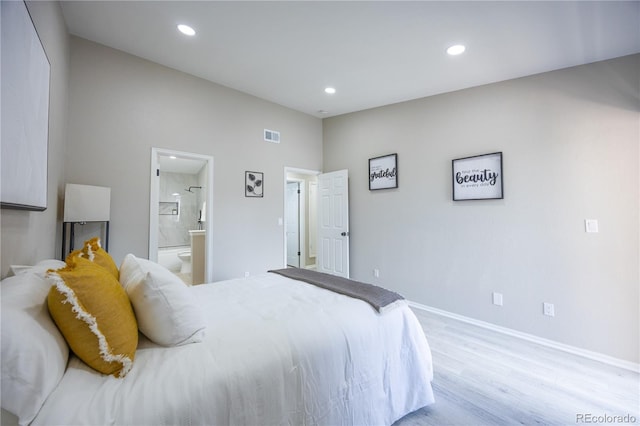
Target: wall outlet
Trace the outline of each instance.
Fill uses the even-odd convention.
[[[249,271],[245,271],[244,273],[244,277],[246,278],[250,276],[250,272]]]
[[[503,296],[501,293],[493,292],[492,294],[493,304],[499,306],[503,306]]]
[[[555,316],[555,311],[554,304],[545,302],[544,304],[543,302],[543,311],[544,315],[550,316],[553,317]]]
[[[379,278],[379,269],[373,269],[373,276],[377,278]]]

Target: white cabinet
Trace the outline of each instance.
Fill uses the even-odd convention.
[[[191,242],[191,251],[192,273],[192,285],[201,284],[205,282],[205,230],[191,230],[189,231]]]

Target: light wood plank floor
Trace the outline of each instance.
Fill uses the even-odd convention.
[[[531,425],[621,424],[625,424],[614,417],[596,419],[600,416],[633,416],[636,421],[630,424],[640,424],[640,374],[567,353],[434,314],[414,309],[425,331],[433,355],[435,404],[412,413],[399,420],[394,426],[459,425]],[[587,415],[593,415],[589,423]]]

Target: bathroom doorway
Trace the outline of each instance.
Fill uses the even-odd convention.
[[[149,259],[161,264],[176,274],[188,284],[198,284],[213,281],[212,245],[213,239],[212,230],[213,170],[213,157],[204,155],[156,148],[152,148],[151,164],[149,251]]]

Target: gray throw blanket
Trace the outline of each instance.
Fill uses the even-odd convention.
[[[398,302],[404,300],[403,296],[391,291],[377,286],[311,270],[296,268],[285,268],[287,269],[271,270],[267,272],[275,273],[293,279],[305,282],[344,295],[362,300],[368,303],[375,308],[378,312],[382,313],[396,306]]]

